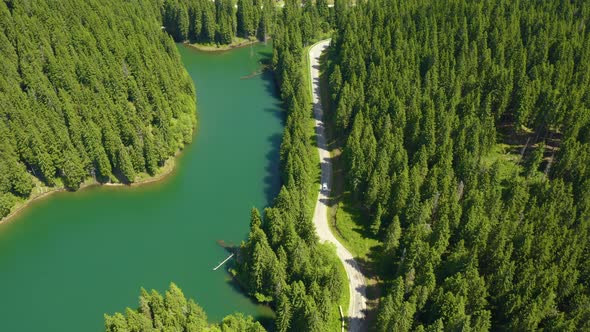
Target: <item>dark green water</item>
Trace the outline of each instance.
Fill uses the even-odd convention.
[[[137,306],[140,287],[165,291],[171,281],[177,283],[188,297],[194,298],[206,311],[211,321],[216,321],[236,310],[261,317],[270,314],[268,309],[254,304],[231,285],[225,269],[211,270],[229,254],[215,242],[219,240],[238,244],[247,236],[250,208],[266,206],[278,190],[278,151],[282,130],[281,111],[269,73],[248,79],[239,79],[259,69],[259,61],[272,50],[270,46],[259,45],[224,53],[202,53],[179,46],[183,61],[197,88],[199,126],[194,143],[187,147],[178,161],[175,173],[164,182],[135,188],[94,188],[75,193],[60,193],[34,204],[14,220],[0,226],[0,331],[100,331],[103,327],[103,314]]]

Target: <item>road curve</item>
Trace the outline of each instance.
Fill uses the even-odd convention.
[[[354,332],[367,330],[365,315],[367,299],[366,294],[366,286],[365,279],[357,263],[352,255],[334,236],[331,232],[328,222],[328,208],[327,204],[332,186],[332,161],[326,143],[325,129],[323,119],[323,111],[321,106],[320,97],[319,60],[321,54],[329,45],[331,39],[327,39],[314,44],[309,51],[310,75],[312,82],[313,107],[316,129],[317,143],[321,165],[321,183],[326,183],[329,190],[320,190],[315,208],[313,220],[320,241],[333,243],[336,247],[336,252],[338,257],[342,262],[345,268],[349,282],[350,301],[348,311],[348,330]]]

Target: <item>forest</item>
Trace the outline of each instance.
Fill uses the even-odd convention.
[[[284,11],[279,8],[275,0],[216,0],[166,0],[163,5],[162,14],[163,25],[176,41],[180,42],[189,41],[193,43],[226,45],[231,43],[237,38],[251,39],[265,41],[272,37],[276,37],[275,30],[280,28],[284,21]],[[321,32],[327,32],[329,28],[329,10],[327,0],[320,0],[312,2],[297,1],[299,6],[303,6],[303,10],[296,19],[300,28],[304,43],[311,40]]]
[[[142,288],[139,300],[139,306],[137,310],[127,308],[125,314],[117,313],[111,316],[105,315],[105,332],[140,331],[159,331],[214,332],[263,332],[267,331],[258,322],[254,322],[251,316],[246,317],[239,313],[230,315],[217,324],[210,324],[205,313],[201,307],[192,300],[187,300],[182,291],[172,282],[164,296],[153,290],[149,292]]]
[[[264,40],[268,39],[273,32],[274,22],[276,18],[275,0],[238,0],[234,8],[235,1],[229,0],[165,0],[162,10],[162,22],[166,29],[177,42],[189,41],[202,44],[231,44],[236,37]]]
[[[369,221],[368,228],[382,243],[378,261],[383,287],[374,329],[378,331],[575,331],[590,330],[590,23],[589,1],[497,1],[373,0],[341,8],[329,53],[326,73],[335,132],[342,143],[346,186],[356,206]]]
[[[85,179],[93,179],[99,182],[133,182],[138,173],[154,174],[163,163],[191,140],[196,121],[195,89],[191,80],[182,65],[174,42],[161,28],[160,8],[155,2],[78,0],[54,1],[50,0],[28,1],[15,0],[0,2],[0,119],[0,219],[9,214],[15,203],[28,198],[36,186],[60,187],[75,191]]]
[[[241,245],[234,272],[241,286],[258,302],[267,303],[276,311],[276,331],[331,331],[343,288],[347,288],[332,247],[318,243],[312,220],[318,168],[311,119],[310,98],[303,60],[304,49],[322,34],[334,29],[325,72],[335,134],[342,143],[346,187],[359,211],[371,221],[368,227],[381,244],[378,265],[382,288],[374,329],[378,331],[515,331],[528,330],[571,331],[590,330],[590,5],[584,0],[559,1],[463,0],[372,0],[351,6],[348,1],[337,0],[332,11],[325,1],[288,0],[280,11],[271,0],[239,0],[235,8],[230,0],[166,0],[161,3],[111,0],[17,1],[0,2],[0,74],[0,218],[8,214],[16,201],[28,198],[36,184],[76,190],[87,177],[102,182],[133,182],[138,173],[154,174],[164,161],[190,141],[195,123],[195,89],[181,64],[173,40],[229,45],[235,38],[273,38],[272,66],[286,112],[285,129],[280,150],[282,187],[271,208],[251,211],[249,238]],[[203,311],[173,284],[164,296],[142,290],[139,309],[104,317],[107,331],[164,329],[229,331],[263,331],[250,317],[231,315],[218,324],[209,324]]]
[[[306,2],[302,7],[298,0],[289,0],[278,14],[276,28],[273,38],[273,52],[272,65],[286,113],[286,122],[280,152],[282,187],[272,206],[265,209],[262,215],[255,208],[251,214],[250,233],[246,242],[242,244],[236,267],[237,278],[246,291],[260,302],[269,303],[276,312],[275,331],[332,331],[340,327],[338,309],[343,291],[347,292],[348,286],[333,247],[319,243],[312,220],[317,192],[317,170],[319,162],[313,134],[310,89],[303,60],[303,51],[321,31],[315,30],[313,26],[329,28],[329,13],[326,9],[321,16],[323,5],[327,10],[327,4]],[[307,17],[313,17],[317,20],[310,24]]]

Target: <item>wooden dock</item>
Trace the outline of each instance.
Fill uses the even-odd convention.
[[[231,254],[223,261],[218,265],[217,266],[213,268],[213,271],[217,270],[220,267],[230,259],[234,256],[234,253]]]

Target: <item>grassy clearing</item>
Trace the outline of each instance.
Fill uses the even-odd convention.
[[[481,165],[488,168],[493,166],[492,165],[497,162],[499,164],[500,178],[503,180],[509,178],[516,173],[517,174],[521,174],[522,170],[522,166],[519,164],[520,156],[521,155],[512,153],[510,151],[515,149],[515,146],[504,143],[497,143],[492,149],[486,156],[482,157],[481,161]]]
[[[381,243],[371,236],[369,224],[360,211],[351,204],[350,193],[346,191],[339,199],[339,203],[334,206],[332,210],[330,227],[333,233],[347,248],[354,256],[366,260],[370,260],[370,253]]]

